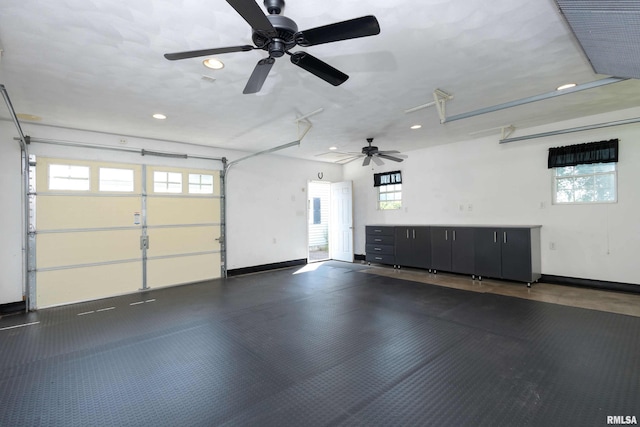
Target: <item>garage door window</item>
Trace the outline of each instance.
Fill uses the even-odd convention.
[[[60,190],[83,191],[88,191],[90,188],[90,168],[87,166],[69,165],[51,164],[49,167],[49,190]]]
[[[154,192],[159,193],[182,193],[182,174],[173,172],[154,171]]]
[[[213,176],[205,174],[189,174],[189,194],[213,194]]]
[[[99,191],[124,192],[134,192],[134,171],[131,169],[101,168],[99,170]]]

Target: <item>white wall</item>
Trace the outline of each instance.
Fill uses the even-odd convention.
[[[318,173],[322,172],[324,181],[335,182],[342,180],[342,166],[333,164],[296,160],[279,156],[261,156],[252,158],[233,166],[228,173],[228,211],[227,228],[229,239],[228,269],[233,269],[307,258],[307,186],[309,181],[318,179]]]
[[[307,211],[306,192],[307,182],[317,178],[319,172],[323,172],[325,181],[338,181],[342,179],[342,166],[302,160],[273,155],[263,155],[234,165],[228,175],[228,269],[301,259],[307,257]],[[3,187],[0,200],[0,304],[22,301],[21,177],[20,149],[18,142],[13,140],[17,132],[12,122],[0,121],[0,177]],[[151,150],[176,153],[184,153],[218,158],[226,157],[231,161],[247,154],[241,152],[162,141],[129,137],[124,137],[126,144],[119,142],[124,138],[116,134],[106,134],[27,124],[22,124],[24,133],[34,138]],[[41,156],[177,166],[185,166],[185,160],[181,159],[147,156],[143,157],[136,153],[61,146],[34,142],[30,147],[30,153]],[[222,169],[222,163],[209,160],[190,159],[188,165],[197,168]]]
[[[21,205],[22,201],[21,196],[21,152],[19,142],[11,140],[16,133],[12,122],[0,121],[0,182],[2,186],[0,193],[0,304],[22,301],[23,294],[22,283],[23,279],[22,268],[22,229],[23,225]]]
[[[640,249],[640,195],[637,186],[640,181],[640,123],[504,144],[499,144],[497,135],[409,152],[406,162],[378,167],[363,167],[356,161],[345,166],[345,179],[354,180],[355,253],[364,254],[365,237],[364,228],[366,224],[477,224],[542,225],[542,274],[639,284],[640,276],[636,270]],[[548,147],[620,138],[620,160],[618,164],[618,202],[613,204],[583,205],[552,205],[552,174],[547,168]],[[401,169],[403,176],[403,209],[398,211],[380,211],[376,209],[376,192],[373,186],[373,173]],[[640,116],[640,111],[628,111],[623,114],[605,115],[554,125],[553,130]],[[516,135],[526,135],[552,130],[550,126],[519,131]],[[553,242],[555,250],[549,249]]]

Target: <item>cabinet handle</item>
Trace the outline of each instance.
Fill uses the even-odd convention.
[[[383,239],[375,238],[374,241],[377,242],[381,242],[382,240]]]
[[[507,243],[507,235],[506,231],[504,232],[503,233],[503,242],[506,243]]]
[[[494,243],[497,243],[497,231],[494,231]]]
[[[381,260],[384,258],[380,257],[373,257],[377,260]]]
[[[413,239],[417,238],[416,237],[416,233],[414,228],[413,230]]]
[[[445,240],[448,240],[448,230],[445,230]]]
[[[382,249],[377,247],[373,249],[376,251],[381,251]]]
[[[409,231],[407,228],[406,232],[406,236],[408,240],[409,238]]]
[[[379,229],[374,229],[374,232],[379,233],[383,231]]]
[[[453,230],[453,241],[457,240],[456,239],[456,232],[457,231]]]

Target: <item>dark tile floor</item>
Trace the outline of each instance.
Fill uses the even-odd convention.
[[[384,426],[607,426],[607,416],[640,416],[640,318],[494,294],[448,288],[376,274],[362,274],[371,269],[364,265],[330,262],[154,291],[0,318],[0,426],[324,426],[331,425]]]

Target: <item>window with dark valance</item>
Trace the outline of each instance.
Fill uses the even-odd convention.
[[[549,148],[548,164],[548,168],[552,168],[578,165],[583,164],[603,163],[618,162],[618,139],[610,139],[612,140],[580,144],[554,148]]]
[[[401,184],[402,180],[401,171],[395,171],[391,172],[381,173],[374,174],[374,187],[379,187],[384,185],[397,184]]]

